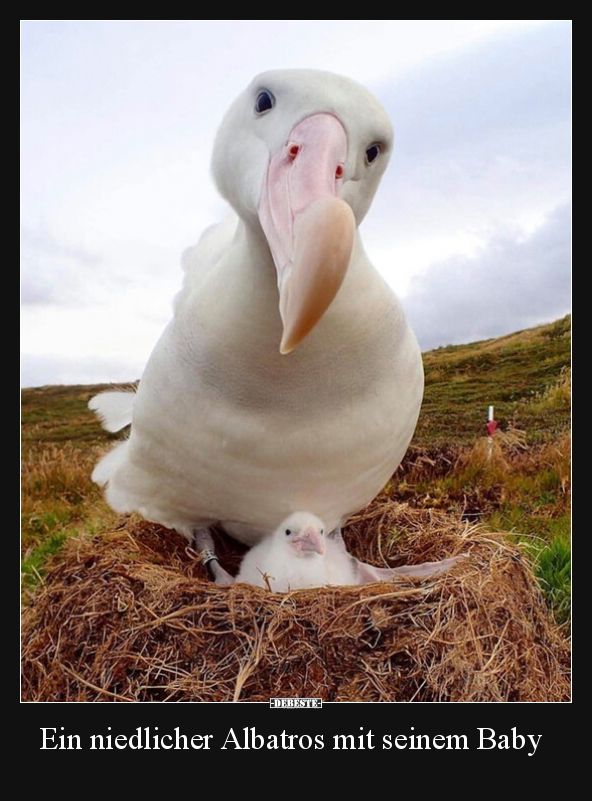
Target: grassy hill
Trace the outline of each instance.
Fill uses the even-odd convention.
[[[442,446],[469,444],[484,430],[488,405],[494,405],[495,417],[504,429],[510,424],[525,431],[530,443],[549,441],[570,427],[570,397],[571,316],[555,322],[498,338],[465,345],[442,347],[423,354],[426,382],[423,406],[413,442],[414,446],[421,449]]]
[[[99,392],[109,389],[130,389],[133,385],[97,384],[99,385],[63,385],[26,389],[22,390],[21,407],[22,445],[25,454],[32,448],[53,443],[69,443],[77,447],[90,447],[106,444],[119,438],[111,435],[102,428],[94,414],[87,407],[89,399]]]
[[[502,337],[464,345],[442,347],[423,354],[426,380],[424,400],[413,443],[414,448],[420,450],[471,444],[483,431],[488,405],[494,404],[496,418],[504,429],[510,424],[525,431],[529,442],[547,442],[570,427],[570,382],[571,318],[568,316],[555,322]],[[22,394],[22,436],[24,449],[44,443],[71,443],[78,446],[93,446],[116,439],[103,430],[87,408],[87,401],[99,391],[116,388],[115,385],[71,385],[25,389]]]
[[[540,569],[541,580],[559,617],[564,620],[569,599],[569,510],[571,385],[570,381],[571,321],[569,316],[550,324],[476,343],[439,348],[424,354],[426,390],[418,427],[407,457],[386,490],[394,498],[425,508],[439,508],[483,522],[530,544]],[[118,437],[105,433],[86,406],[91,396],[113,385],[51,386],[22,391],[23,516],[23,566],[26,590],[33,593],[49,557],[58,552],[65,539],[75,533],[96,532],[115,524],[116,518],[89,477],[99,453]],[[491,451],[484,437],[487,408],[492,403],[500,428]]]

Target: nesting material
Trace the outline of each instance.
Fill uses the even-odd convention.
[[[569,645],[549,615],[527,558],[504,537],[433,512],[418,510],[387,500],[377,500],[351,521],[345,533],[348,548],[358,557],[382,566],[431,561],[466,552],[470,555],[444,574],[425,580],[401,579],[390,583],[308,590],[279,594],[243,584],[219,587],[211,582],[199,558],[180,536],[161,527],[138,520],[127,520],[119,530],[95,538],[71,541],[63,561],[47,574],[45,587],[23,620],[23,701],[266,701],[271,697],[321,697],[327,701],[569,701]],[[242,554],[232,541],[220,535],[217,542],[224,566],[235,574]]]

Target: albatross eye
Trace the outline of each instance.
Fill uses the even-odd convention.
[[[255,109],[256,113],[260,115],[270,110],[275,104],[275,99],[272,93],[267,90],[263,90],[258,94],[255,105]]]
[[[371,163],[377,158],[381,151],[380,145],[376,142],[366,149],[366,157],[367,163]]]
[[[290,529],[286,529],[285,534],[288,536],[292,534],[290,533],[292,533]]]

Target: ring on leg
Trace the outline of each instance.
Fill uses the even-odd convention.
[[[216,584],[225,585],[234,583],[234,579],[221,565],[218,557],[216,553],[213,538],[208,528],[196,530],[193,535],[193,539],[196,549],[202,558],[202,562],[208,569]]]

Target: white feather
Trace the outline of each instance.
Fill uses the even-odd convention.
[[[132,423],[133,407],[135,396],[135,392],[108,391],[98,394],[89,400],[88,407],[96,413],[105,429],[112,433],[118,432]]]
[[[119,444],[104,457],[99,461],[92,474],[92,480],[101,486],[105,487],[108,483],[110,478],[117,470],[121,466],[125,463],[127,456],[127,451],[128,443],[124,442]],[[123,512],[128,510],[118,508],[115,510]]]

